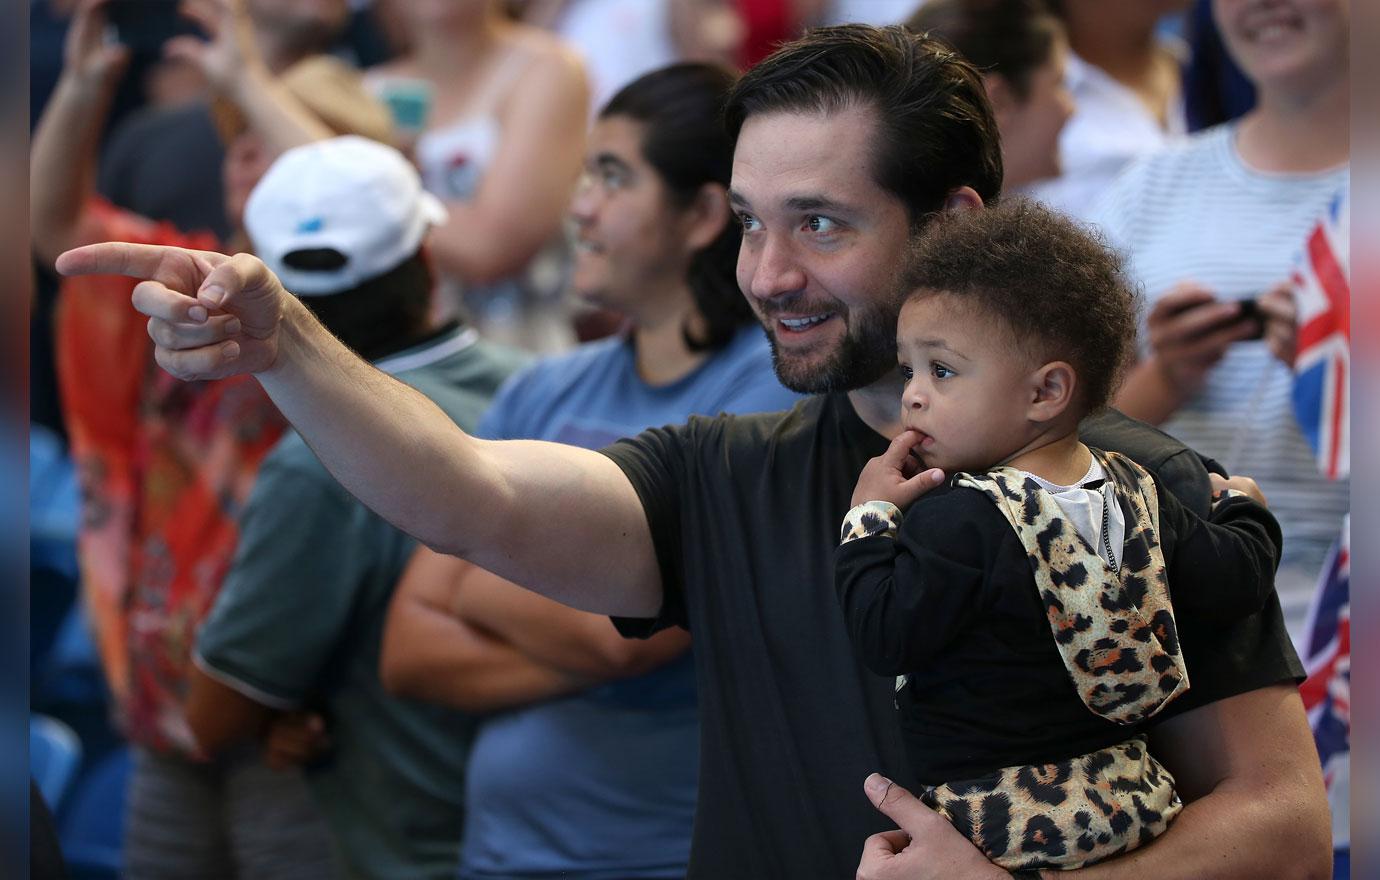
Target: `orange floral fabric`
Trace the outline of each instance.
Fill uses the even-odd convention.
[[[236,516],[247,498],[259,464],[284,431],[285,423],[259,384],[249,377],[211,382],[181,383],[156,367],[145,319],[130,306],[135,280],[114,275],[64,279],[55,320],[58,374],[63,408],[83,495],[78,545],[83,597],[121,726],[130,740],[154,749],[193,755],[196,749],[182,710],[196,629],[209,609],[230,564],[237,539]],[[166,223],[154,223],[97,200],[88,209],[83,237],[88,241],[116,240],[214,250],[221,245],[210,233],[185,234]]]

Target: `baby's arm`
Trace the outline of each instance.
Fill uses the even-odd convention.
[[[902,519],[898,508],[889,504],[889,511],[876,504],[854,509],[844,524],[845,538],[835,553],[835,583],[849,635],[866,667],[881,675],[897,675],[918,669],[965,630],[984,604],[982,594],[988,580],[983,561],[995,557],[996,537],[1011,529],[988,500],[974,490],[956,489],[918,503]],[[868,519],[866,527],[851,528]]]
[[[1156,482],[1162,531],[1173,530],[1160,539],[1174,541],[1168,575],[1172,600],[1176,608],[1223,621],[1239,619],[1260,610],[1272,591],[1282,545],[1281,528],[1267,508],[1249,495],[1235,490],[1216,493],[1206,520],[1180,504],[1175,496]]]

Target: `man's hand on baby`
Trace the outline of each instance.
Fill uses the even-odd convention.
[[[907,429],[897,436],[883,454],[870,460],[859,477],[851,502],[853,507],[868,501],[888,501],[903,510],[925,493],[944,481],[945,475],[939,468],[925,468],[914,451],[922,436],[917,432]]]
[[[1263,506],[1268,507],[1268,503],[1263,492],[1252,478],[1241,476],[1226,478],[1210,471],[1209,476],[1213,496],[1215,500],[1219,498],[1229,490],[1245,494]]]

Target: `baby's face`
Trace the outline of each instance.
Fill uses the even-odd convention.
[[[898,323],[898,357],[905,384],[902,399],[902,420],[905,427],[922,433],[920,452],[927,467],[940,467],[947,473],[985,470],[1007,459],[1024,445],[1031,424],[1026,415],[1035,395],[1031,364],[1017,350],[1008,330],[986,315],[949,295],[936,294],[909,301],[902,308]]]

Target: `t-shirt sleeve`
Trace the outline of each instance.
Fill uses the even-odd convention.
[[[636,490],[646,515],[660,569],[663,592],[662,607],[655,618],[612,618],[614,625],[623,636],[633,638],[647,638],[659,631],[674,626],[689,627],[684,592],[682,526],[682,500],[688,468],[686,458],[692,447],[692,425],[647,430],[634,437],[620,440],[600,451],[620,467]]]
[[[988,563],[996,558],[1003,531],[1012,531],[988,500],[973,490],[959,489],[916,503],[906,515],[895,538],[881,533],[843,543],[835,550],[835,585],[851,640],[864,664],[878,675],[896,675],[920,669],[952,642],[961,638],[983,607]]]
[[[368,556],[374,543],[356,534],[367,512],[321,473],[271,462],[262,469],[242,518],[241,536],[232,567],[198,636],[196,653],[199,666],[210,675],[258,701],[276,708],[292,708],[309,698],[344,633],[355,598],[352,586],[372,563]]]

